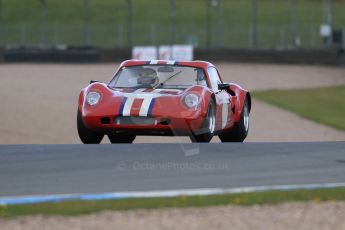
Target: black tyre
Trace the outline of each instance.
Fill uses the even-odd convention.
[[[84,124],[82,118],[81,112],[78,109],[77,120],[77,127],[79,136],[81,140],[84,144],[98,144],[102,141],[104,134],[96,132],[87,128]]]
[[[124,134],[124,133],[122,134],[108,134],[108,137],[110,141],[112,144],[119,143],[132,143],[136,137],[135,135],[128,134]]]
[[[215,112],[215,105],[213,100],[211,98],[210,103],[208,109],[207,115],[204,121],[201,129],[196,132],[198,133],[193,133],[190,137],[191,141],[194,142],[203,142],[207,143],[210,142],[213,137],[215,128],[215,119],[216,121]]]
[[[247,136],[247,135],[249,131],[249,102],[247,97],[242,108],[240,119],[235,125],[233,129],[228,132],[220,134],[219,137],[222,142],[243,142]]]

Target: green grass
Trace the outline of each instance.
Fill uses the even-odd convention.
[[[87,214],[107,210],[121,210],[144,209],[170,208],[175,207],[181,208],[184,207],[200,207],[224,205],[228,205],[228,204],[245,206],[256,205],[278,204],[284,202],[301,202],[310,201],[314,202],[333,201],[345,201],[345,188],[332,188],[330,189],[302,190],[284,191],[274,191],[258,192],[235,194],[200,196],[188,196],[169,198],[155,198],[135,199],[115,200],[93,201],[72,201],[56,203],[47,203],[20,205],[0,206],[0,218],[6,218],[27,215],[36,215],[40,214],[45,215],[76,215]]]
[[[3,42],[9,44],[17,44],[32,45],[42,43],[44,30],[41,23],[40,0],[2,0],[3,36]],[[89,0],[90,12],[91,45],[107,47],[125,46],[127,42],[127,6],[125,0]],[[133,0],[133,45],[169,44],[171,39],[170,34],[170,23],[169,0]],[[62,43],[73,45],[80,45],[84,44],[83,33],[83,0],[46,0],[47,6],[47,28],[45,33],[49,44]],[[258,42],[260,47],[270,48],[282,45],[287,46],[290,42],[290,1],[284,0],[258,0]],[[228,47],[248,47],[250,43],[251,7],[251,0],[221,0],[221,46]],[[176,43],[185,43],[196,38],[199,47],[205,47],[207,43],[207,7],[206,0],[176,0]],[[323,8],[323,1],[307,0],[297,1],[297,14],[298,34],[301,39],[301,47],[321,47],[322,41],[318,33],[320,24],[324,21]],[[345,0],[335,0],[334,5],[334,27],[339,28],[345,26]],[[212,7],[210,16],[211,34],[211,45],[216,45],[215,36],[215,9]],[[285,36],[285,40],[280,40],[281,35]],[[151,35],[155,29],[156,36]]]
[[[345,86],[340,86],[336,87],[291,90],[272,90],[257,92],[253,92],[253,96],[268,103],[295,113],[305,118],[334,127],[340,130],[345,130]]]

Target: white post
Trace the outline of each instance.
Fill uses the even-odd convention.
[[[324,10],[325,24],[329,25],[332,31],[333,19],[333,0],[324,0]],[[326,47],[330,47],[331,43],[331,36],[329,36],[324,38],[324,46]]]

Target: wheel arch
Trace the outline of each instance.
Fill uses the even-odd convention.
[[[249,114],[251,111],[252,101],[250,92],[247,92],[246,95],[246,99],[248,100],[248,104],[249,108],[248,107],[249,110]]]
[[[216,102],[216,98],[214,93],[213,92],[210,96],[210,99],[214,101],[215,104]]]
[[[244,104],[246,99],[248,99],[249,105],[249,113],[251,109],[251,102],[252,104],[251,96],[250,92],[244,89],[240,86],[236,84],[232,83],[230,83],[230,91],[233,93],[230,95],[234,95],[238,98],[237,99],[235,103],[235,113],[237,118],[239,118]]]

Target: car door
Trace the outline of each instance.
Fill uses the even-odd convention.
[[[216,68],[214,67],[209,67],[208,69],[208,73],[210,82],[210,86],[212,90],[215,94],[216,100],[216,130],[220,130],[226,128],[226,127],[229,123],[231,116],[232,112],[231,107],[231,97],[229,93],[225,90],[219,90],[218,88],[218,84],[222,83],[222,81]]]

